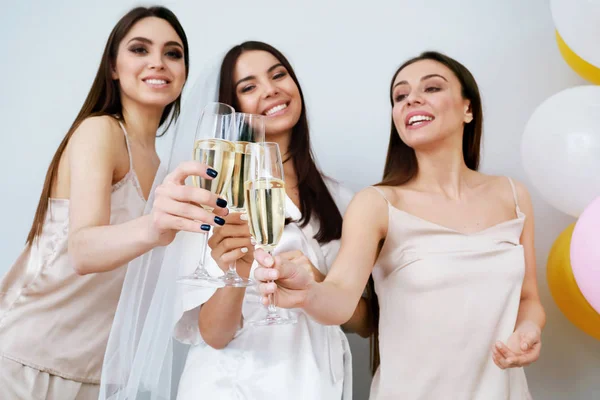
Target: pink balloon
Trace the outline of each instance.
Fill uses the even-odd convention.
[[[574,277],[581,292],[585,298],[596,311],[600,314],[600,197],[598,197],[587,206],[576,223],[572,236],[570,251],[570,256]]]

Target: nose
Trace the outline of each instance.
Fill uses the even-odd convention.
[[[263,97],[266,98],[272,97],[278,94],[279,90],[276,85],[274,85],[272,81],[267,81],[264,86],[264,90]]]
[[[155,54],[150,56],[149,59],[148,64],[148,68],[154,70],[160,70],[164,69],[164,64],[162,56],[163,55],[159,53],[155,53]]]
[[[422,98],[417,91],[413,91],[407,96],[406,101],[408,106],[414,105],[417,104],[422,104]]]

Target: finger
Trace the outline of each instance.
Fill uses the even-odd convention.
[[[241,248],[237,248],[231,251],[224,253],[220,256],[221,261],[225,263],[230,264],[238,260],[248,253],[249,249],[247,247],[243,247]]]
[[[165,197],[183,203],[192,203],[198,206],[205,206],[214,210],[215,214],[222,215],[227,215],[230,211],[226,208],[227,204],[227,201],[219,197],[210,191],[192,186],[180,185],[173,183],[166,183],[158,186],[155,191],[155,198],[159,200]]]
[[[248,217],[246,213],[240,212],[230,212],[227,218],[228,225],[229,224],[236,225],[245,226],[248,233],[249,233],[248,222]]]
[[[247,240],[250,244],[251,238],[248,228],[242,225],[230,225],[229,218],[224,218],[226,223],[224,226],[216,228],[214,232],[214,240],[217,244],[224,240],[228,238],[241,238]]]
[[[217,176],[219,171],[209,167],[205,164],[197,161],[187,161],[180,164],[170,173],[166,176],[163,182],[169,182],[178,184],[183,185],[185,181],[188,176],[197,176],[208,179],[213,179]]]
[[[220,225],[226,223],[222,218],[215,215],[198,206],[192,204],[176,201],[167,197],[161,197],[155,201],[154,206],[164,213],[181,218],[200,222],[211,225],[219,224]]]
[[[513,352],[506,346],[502,343],[503,342],[497,341],[495,347],[501,356],[505,359],[514,358],[515,356]]]
[[[537,333],[533,332],[527,332],[522,336],[521,345],[521,350],[526,351],[532,348],[539,340],[539,336]]]
[[[279,271],[273,268],[259,267],[254,271],[254,276],[257,281],[265,282],[270,281],[277,280],[279,277]]]
[[[497,350],[494,349],[492,353],[492,358],[495,364],[501,369],[505,369],[503,364],[501,363],[500,358],[501,357],[497,351]]]
[[[275,293],[277,287],[275,283],[271,282],[267,283],[260,283],[258,286],[259,292],[265,297],[271,294]]]
[[[255,252],[255,258],[258,263],[263,266],[267,268],[273,268],[275,263],[275,259],[264,250],[259,248]]]
[[[220,254],[224,254],[237,249],[245,248],[247,253],[250,246],[251,246],[250,242],[248,238],[234,238],[228,237],[223,240],[215,247],[214,251]]]
[[[203,224],[196,221],[175,216],[165,213],[159,212],[154,215],[154,223],[159,229],[164,230],[186,231],[191,232],[206,232],[210,230],[211,224]]]

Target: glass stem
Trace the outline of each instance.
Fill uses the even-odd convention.
[[[200,259],[195,271],[194,270],[194,274],[198,277],[208,277],[209,275],[206,269],[205,268],[206,252],[207,246],[208,236],[207,232],[202,234],[201,244],[201,248]]]
[[[275,293],[272,293],[268,295],[268,304],[267,309],[268,315],[277,314],[277,311],[275,303]],[[272,258],[272,250],[268,250],[267,252]],[[269,281],[270,283],[274,283],[274,281]]]

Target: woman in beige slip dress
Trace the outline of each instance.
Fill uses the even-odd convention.
[[[218,173],[195,161],[182,164],[167,176],[158,173],[159,161],[155,148],[156,133],[161,126],[168,127],[171,113],[177,118],[182,90],[187,77],[189,55],[186,36],[175,15],[164,7],[138,8],[130,11],[118,22],[110,36],[96,77],[85,104],[57,151],[50,165],[26,248],[0,283],[0,398],[8,400],[71,399],[97,399],[103,358],[128,262],[153,248],[170,244],[178,230],[197,232],[208,229],[227,214],[224,202],[207,191],[190,187],[188,191],[179,190],[187,175],[198,175],[211,180]],[[162,182],[157,188],[151,213],[142,216],[154,182]],[[217,206],[213,215],[192,203]]]
[[[371,293],[372,304],[379,316],[379,329],[375,344],[380,353],[370,395],[371,400],[524,400],[531,399],[523,368],[539,358],[545,314],[538,295],[534,249],[534,227],[531,201],[524,186],[505,177],[490,176],[477,172],[482,128],[482,111],[478,87],[470,72],[460,63],[438,52],[426,52],[402,65],[393,77],[390,95],[392,106],[392,127],[383,183],[357,193],[345,214],[341,248],[330,272],[322,283],[313,282],[305,268],[259,251],[254,256],[263,265],[255,271],[263,295],[277,291],[279,307],[301,307],[316,320],[325,324],[342,324],[350,317],[368,281],[377,296]],[[277,285],[266,282],[275,278]]]

